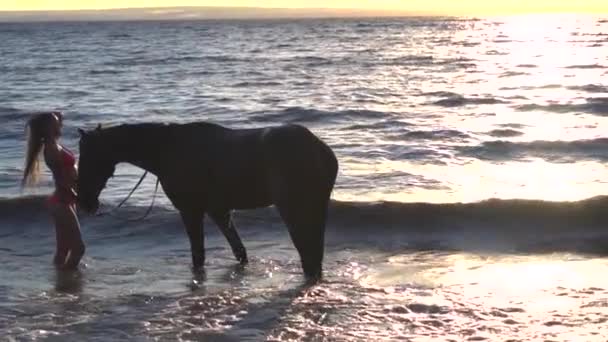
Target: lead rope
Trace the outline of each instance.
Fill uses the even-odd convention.
[[[128,219],[126,220],[130,222],[142,220],[146,218],[150,213],[152,210],[155,203],[156,196],[158,191],[159,182],[160,182],[158,178],[157,178],[154,191],[152,200],[150,205],[145,213],[141,217],[132,219]]]
[[[115,211],[123,206],[133,194],[136,190],[141,184],[149,172],[146,170],[137,183],[127,196],[114,208],[105,212],[101,212],[95,215],[100,216],[108,215],[113,216],[114,211]],[[150,205],[144,214],[140,217],[132,218],[128,218],[124,220],[130,222],[142,220],[146,218],[150,213],[154,206],[160,180],[157,178],[154,192],[151,204]]]
[[[143,181],[147,175],[148,171],[145,171],[135,186],[125,198],[115,207],[112,211],[119,209],[128,200],[140,185]]]

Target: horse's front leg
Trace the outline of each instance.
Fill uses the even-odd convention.
[[[191,246],[192,262],[194,270],[200,270],[204,265],[205,260],[204,237],[204,229],[203,222],[204,212],[200,211],[180,211],[183,222],[184,222]]]

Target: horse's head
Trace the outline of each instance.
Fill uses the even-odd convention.
[[[97,129],[90,131],[79,130],[81,136],[79,146],[80,157],[79,155],[77,190],[79,206],[86,211],[91,212],[95,212],[99,206],[99,202],[98,197],[105,186],[107,181],[114,173],[116,162],[112,156],[112,148],[103,138],[101,126],[98,126]]]

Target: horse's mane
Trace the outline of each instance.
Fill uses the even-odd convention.
[[[107,126],[101,126],[101,132],[110,132],[119,130],[121,131],[126,129],[149,128],[151,129],[156,128],[165,127],[170,125],[174,125],[174,123],[147,122],[137,123],[119,124]]]
[[[99,131],[99,135],[108,139],[117,140],[122,140],[123,138],[134,139],[152,139],[151,141],[161,139],[167,142],[166,138],[173,141],[172,137],[187,135],[192,134],[199,135],[203,132],[208,132],[209,130],[216,131],[219,129],[227,129],[217,124],[201,121],[180,123],[172,123],[150,122],[122,124],[108,127],[102,127]]]
[[[169,122],[147,122],[135,123],[121,124],[101,127],[101,131],[104,132],[121,131],[125,130],[138,129],[165,129],[175,127],[186,127],[190,126],[205,127],[222,127],[219,125],[211,122],[201,121],[194,121],[190,122],[181,123]]]

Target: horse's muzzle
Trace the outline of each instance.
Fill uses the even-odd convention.
[[[99,207],[99,201],[95,200],[96,201],[85,201],[79,200],[78,203],[78,207],[88,214],[95,214],[97,211]]]

